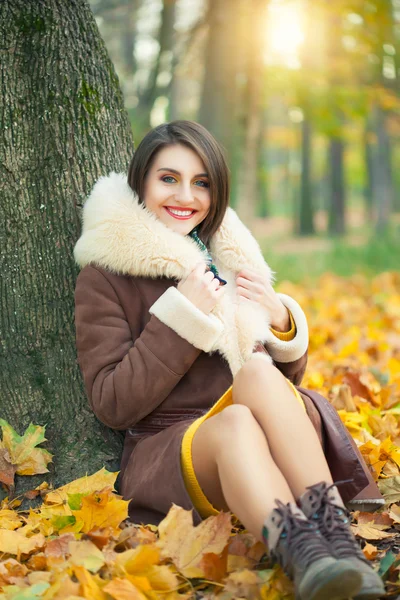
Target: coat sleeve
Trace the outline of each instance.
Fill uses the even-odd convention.
[[[307,320],[305,315],[299,304],[292,298],[286,294],[278,293],[279,298],[289,311],[291,319],[291,324],[296,326],[290,330],[290,334],[280,334],[270,329],[270,334],[264,345],[274,362],[275,366],[291,381],[296,385],[300,385],[307,365],[308,357],[309,334]]]
[[[286,377],[295,385],[300,385],[302,381],[306,368],[308,360],[308,349],[299,359],[294,361],[286,363],[281,362],[274,360],[275,365],[282,373]]]
[[[161,404],[189,369],[201,351],[153,314],[141,332],[139,328],[142,320],[144,307],[139,292],[132,297],[133,320],[137,315],[138,334],[133,334],[126,316],[113,285],[99,270],[92,266],[87,266],[78,275],[75,292],[75,319],[78,362],[81,369],[87,394],[93,411],[102,422],[111,428],[124,430],[132,427]]]

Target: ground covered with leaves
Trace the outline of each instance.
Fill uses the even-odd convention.
[[[174,505],[159,527],[134,525],[127,518],[129,504],[113,491],[117,474],[102,470],[52,491],[45,482],[25,495],[27,499],[41,496],[43,502],[35,509],[21,510],[21,498],[13,498],[11,494],[0,504],[0,600],[56,600],[60,599],[127,600],[205,598],[232,599],[293,600],[292,584],[278,567],[271,568],[263,546],[239,525],[233,524],[231,515],[222,513],[193,527],[191,513]],[[384,273],[371,280],[358,276],[346,280],[327,273],[312,288],[283,282],[279,289],[296,298],[307,314],[310,327],[309,365],[302,385],[324,394],[336,408],[354,438],[385,498],[386,505],[376,513],[354,512],[352,526],[365,554],[384,579],[388,597],[400,598],[400,273]],[[0,482],[12,491],[15,473],[26,476],[46,472],[51,456],[42,446],[45,441],[43,426],[31,425],[23,435],[19,435],[1,419],[2,439],[0,443]]]

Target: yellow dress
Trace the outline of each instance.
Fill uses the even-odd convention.
[[[181,463],[185,485],[192,500],[193,504],[200,515],[204,519],[212,515],[217,515],[219,511],[213,507],[205,495],[196,477],[192,460],[192,442],[195,434],[200,425],[207,419],[222,411],[227,406],[232,404],[232,385],[217,401],[207,413],[193,422],[189,427],[185,433],[182,441],[181,454]],[[272,330],[279,339],[286,341],[293,339],[296,333],[295,325],[291,314],[290,313],[291,330],[284,333]],[[305,406],[300,394],[292,383],[286,378],[287,383],[292,389],[295,395],[305,410]]]

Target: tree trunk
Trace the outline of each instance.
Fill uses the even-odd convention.
[[[264,35],[263,26],[264,21],[263,17],[266,4],[264,0],[252,0],[250,6],[249,29],[252,33],[247,42],[247,63],[246,74],[247,86],[246,93],[243,144],[243,151],[237,191],[237,212],[242,219],[250,228],[257,214],[258,196],[258,176],[259,154],[262,134],[263,114],[264,68],[262,54],[259,49]]]
[[[268,117],[268,111],[266,107],[262,111],[261,125],[260,129],[258,153],[258,170],[257,174],[258,194],[258,198],[259,200],[257,208],[257,215],[261,218],[266,218],[270,216],[270,204],[268,178],[268,144],[267,139]]]
[[[76,358],[74,319],[74,288],[78,269],[73,260],[73,248],[80,234],[80,209],[95,180],[111,171],[126,171],[133,151],[131,130],[124,108],[118,80],[86,0],[3,0],[0,11],[2,97],[0,167],[2,191],[0,229],[2,284],[0,294],[1,307],[0,326],[1,349],[0,360],[0,413],[21,435],[30,422],[47,426],[45,447],[55,455],[50,474],[18,478],[17,492],[31,488],[44,480],[59,485],[105,466],[113,470],[118,468],[122,444],[121,433],[114,432],[97,421],[88,404]]]
[[[161,15],[161,21],[157,39],[159,43],[159,48],[156,59],[150,70],[146,87],[138,93],[139,99],[138,105],[134,108],[134,120],[137,127],[139,127],[141,138],[151,127],[151,114],[156,99],[160,91],[158,85],[158,77],[167,59],[170,62],[169,71],[171,75],[172,51],[174,40],[174,29],[176,5],[176,0],[163,0]],[[167,82],[165,89],[167,91],[170,82]]]
[[[370,126],[367,121],[365,128],[364,135],[364,144],[365,166],[366,175],[364,191],[365,203],[365,215],[366,219],[369,223],[373,223],[374,219],[374,210],[373,206],[374,202],[374,189],[375,185],[374,180],[374,175],[373,152],[370,140],[371,132]]]
[[[345,232],[345,191],[344,168],[344,144],[342,139],[338,137],[331,137],[329,149],[330,161],[330,198],[329,207],[328,230],[331,235],[343,235]]]
[[[236,97],[236,83],[238,68],[239,35],[238,30],[242,13],[242,0],[231,0],[232,6],[227,7],[226,0],[209,0],[209,12],[208,17],[209,29],[204,71],[203,86],[198,119],[222,144],[226,149],[229,162],[231,162],[233,150],[233,125],[235,121]]]
[[[304,119],[302,123],[301,154],[301,178],[300,201],[297,232],[301,235],[311,235],[315,233],[313,218],[313,200],[311,174],[311,145],[312,135],[311,124],[306,111],[304,113]]]
[[[376,224],[376,231],[380,233],[384,232],[388,226],[394,201],[393,199],[394,195],[393,181],[391,165],[391,141],[387,128],[385,114],[383,110],[380,106],[376,105],[374,111],[375,128],[377,136],[377,144],[375,148],[374,164],[375,168],[374,179],[375,186],[374,193],[377,219]]]

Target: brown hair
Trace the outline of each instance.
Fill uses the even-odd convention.
[[[177,120],[172,122],[159,125],[147,133],[138,146],[130,163],[128,174],[128,184],[137,195],[140,203],[144,201],[144,189],[145,179],[158,151],[169,145],[180,144],[184,145],[195,151],[203,162],[209,177],[210,189],[210,209],[206,217],[198,226],[199,236],[206,245],[220,226],[226,211],[229,202],[230,182],[230,176],[223,149],[207,129],[195,122],[186,120]]]

